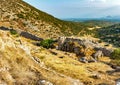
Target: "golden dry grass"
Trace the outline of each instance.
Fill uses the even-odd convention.
[[[52,54],[48,49],[43,49],[45,48],[35,46],[32,44],[30,43],[35,42],[21,37],[15,37],[10,35],[9,32],[6,32],[0,31],[0,69],[5,69],[2,71],[0,71],[0,84],[1,82],[5,82],[9,85],[14,85],[12,84],[20,85],[18,84],[31,85],[36,85],[37,81],[43,79],[47,80],[54,83],[56,85],[73,85],[73,83],[71,83],[77,79],[81,81],[86,83],[86,85],[97,85],[100,83],[106,82],[111,84],[112,85],[114,84],[113,79],[114,79],[118,78],[115,76],[111,76],[107,74],[105,72],[113,69],[109,66],[105,64],[101,63],[90,63],[85,64],[78,61],[76,55],[75,55],[71,53],[67,53],[53,49],[52,51],[56,52],[58,54],[56,55]],[[100,79],[96,79],[92,78],[93,74],[94,76],[95,74],[99,74],[101,76]],[[104,57],[100,59],[101,61],[104,60],[105,62],[109,62],[109,59],[106,57]],[[20,39],[22,43],[22,46],[17,40]],[[34,60],[34,58],[39,60],[38,61]]]
[[[0,63],[0,84],[8,83],[6,84],[11,85],[36,85],[39,79],[40,80],[47,80],[55,84],[56,85],[72,85],[72,81],[74,81],[75,80],[71,78],[60,74],[54,71],[50,70],[47,68],[43,66],[40,65],[42,64],[37,62],[33,59],[34,55],[29,54],[28,50],[29,51],[31,49],[33,50],[33,54],[37,53],[35,52],[37,51],[41,51],[45,49],[37,47],[29,43],[31,42],[30,41],[24,38],[20,37],[17,39],[21,39],[22,43],[22,45],[18,42],[16,40],[17,38],[10,35],[9,36],[9,32],[6,32],[0,31]],[[42,52],[38,54],[42,56]]]

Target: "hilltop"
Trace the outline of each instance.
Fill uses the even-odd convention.
[[[70,35],[82,35],[86,33],[88,33],[86,32],[91,30],[86,29],[89,27],[85,25],[86,24],[72,22],[68,21],[66,21],[60,20],[50,15],[35,8],[26,3],[21,0],[1,0],[0,3],[1,3],[0,8],[0,25],[2,26],[6,26],[10,28],[19,29],[26,31],[41,37],[46,38],[54,38],[65,35],[67,36]]]

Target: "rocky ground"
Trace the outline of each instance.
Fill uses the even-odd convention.
[[[116,81],[119,85],[120,77],[120,67],[115,65],[111,63],[112,59],[110,57],[111,54],[115,48],[115,47],[96,38],[88,37],[89,36],[81,37],[76,37],[78,31],[78,35],[92,33],[90,32],[95,30],[94,29],[89,27],[86,27],[91,29],[85,30],[86,26],[77,23],[77,24],[69,22],[67,22],[57,19],[54,17],[36,9],[21,0],[0,0],[0,85],[116,85]],[[54,48],[50,48],[48,49],[44,48],[41,46],[37,46],[36,43],[40,42],[45,39],[47,39],[48,38],[52,38],[57,40],[54,44]],[[68,36],[73,35],[75,32],[76,36],[75,35],[71,37],[64,37],[65,35]],[[93,31],[92,35],[95,35]]]
[[[9,31],[6,31],[0,30],[0,84],[14,85],[116,85],[116,81],[119,81],[120,76],[120,72],[119,67],[111,65],[110,63],[111,59],[110,60],[109,55],[112,51],[112,49],[109,49],[114,47],[107,47],[102,43],[98,43],[99,40],[90,38],[79,38],[71,37],[65,38],[67,37],[61,37],[58,39],[58,43],[56,44],[56,48],[50,49],[46,49],[42,47],[37,46],[34,44],[36,41],[22,37],[22,36],[11,35]]]

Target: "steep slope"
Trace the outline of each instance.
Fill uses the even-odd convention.
[[[9,28],[14,28],[24,30],[28,32],[30,32],[36,35],[40,36],[44,38],[48,37],[46,36],[55,37],[59,35],[63,35],[62,34],[58,26],[52,25],[54,24],[50,21],[54,20],[52,21],[56,20],[55,18],[49,15],[34,8],[21,0],[0,0],[1,5],[0,6],[0,14],[1,12],[0,21],[1,21],[0,24],[6,26],[11,27]]]
[[[68,51],[62,51],[55,49],[46,49],[42,47],[36,46],[36,40],[35,42],[33,38],[37,38],[37,40],[43,38],[43,39],[48,38],[56,38],[60,36],[71,35],[78,35],[89,34],[94,31],[93,30],[89,30],[87,25],[80,23],[62,21],[58,19],[57,19],[52,16],[40,11],[24,2],[21,0],[0,0],[0,26],[4,26],[10,28],[16,29],[18,33],[19,34],[8,32],[11,30],[5,30],[0,28],[0,84],[17,85],[98,85],[105,84],[114,85],[116,81],[115,80],[119,78],[120,78],[119,71],[118,72],[109,65],[105,63],[110,63],[111,59],[109,59],[109,57],[104,56],[99,59],[102,61],[98,62],[83,63],[79,60],[84,56],[78,56],[73,53],[69,53]],[[84,48],[79,51],[82,52],[86,52],[84,53],[89,56],[86,57],[91,57],[94,51],[96,50],[88,48],[90,44],[85,43],[88,45],[82,47]],[[67,46],[72,48],[73,47],[68,44],[79,47],[80,45],[76,43],[75,45],[70,42],[68,42],[69,44],[66,43],[64,47],[68,49]],[[30,36],[29,40],[28,37],[24,38],[21,36],[21,32],[27,33],[27,37],[29,34]],[[100,45],[96,42],[87,39],[92,39],[90,38],[86,38],[85,41],[87,40],[93,43],[97,44],[98,47]],[[33,36],[31,41],[31,36]],[[81,41],[80,39],[77,41]],[[84,41],[83,39],[83,43],[84,45]],[[77,38],[74,39],[77,40]]]
[[[115,84],[115,79],[117,79],[119,78],[119,74],[118,77],[114,72],[109,75],[107,72],[108,71],[114,71],[110,66],[104,63],[100,62],[87,63],[83,63],[79,61],[76,58],[78,57],[74,54],[61,51],[54,49],[48,49],[50,50],[40,47],[38,47],[33,44],[35,41],[24,38],[20,36],[12,35],[11,35],[9,31],[1,31],[0,29],[0,84],[17,85],[96,85],[104,83],[106,84],[113,85]],[[103,57],[103,60],[109,62],[110,60],[109,58],[105,57]]]
[[[45,63],[38,58],[41,56],[52,56],[54,58],[52,54],[49,53],[50,52],[40,47],[37,47],[31,44],[33,41],[20,37],[12,36],[9,32],[5,32],[0,30],[0,84],[3,85],[54,85],[52,84],[59,85],[73,85],[73,83],[80,83],[77,85],[82,85],[79,80],[77,80],[54,71],[54,70],[51,69],[46,67],[44,64]],[[39,56],[34,55],[36,54],[39,54]],[[50,55],[46,55],[47,52]],[[44,52],[41,51],[44,50]]]
[[[70,35],[75,34],[77,35],[81,30],[81,34],[86,33],[85,29],[86,30],[87,30],[87,26],[81,23],[69,22],[60,20],[35,8],[26,3],[21,0],[0,0],[0,26],[4,26],[8,27],[13,28],[24,30],[28,32],[32,33],[38,36],[45,38],[54,38],[64,35]]]

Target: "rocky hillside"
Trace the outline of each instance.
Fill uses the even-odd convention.
[[[10,31],[0,30],[0,80],[0,84],[15,85],[99,85],[104,84],[115,85],[115,82],[120,78],[118,69],[113,68],[109,63],[111,62],[111,58],[104,56],[106,55],[98,56],[99,60],[96,61],[90,60],[95,58],[94,57],[90,59],[90,57],[92,53],[97,53],[97,50],[88,47],[94,46],[96,47],[101,46],[105,48],[103,44],[103,46],[98,43],[95,43],[99,41],[93,39],[89,40],[84,38],[85,39],[66,38],[62,38],[58,39],[58,50],[56,49],[46,49],[42,47],[38,46],[35,45],[36,41],[35,41],[28,39],[16,34],[12,34]],[[78,52],[79,51],[79,53],[84,53],[86,55],[78,55],[74,52]],[[72,46],[72,42],[75,43],[73,47],[74,51],[70,50]],[[80,47],[81,47],[81,50],[76,50],[76,49]],[[80,43],[76,44],[78,43],[76,42],[82,42]],[[64,43],[62,45],[61,41],[62,42]],[[84,61],[88,61],[89,62],[84,62]],[[85,59],[88,57],[89,59]],[[87,45],[87,47],[84,46]]]
[[[90,37],[66,37],[64,36],[90,34],[96,32],[96,29],[91,31],[89,26],[78,22],[69,22],[60,20],[35,8],[29,5],[21,0],[0,0],[0,85],[115,85],[120,79],[120,66],[119,61],[120,50],[114,53],[114,48],[110,45],[105,45],[107,44],[98,39]],[[100,33],[106,33],[110,31],[105,32],[107,29],[98,29]],[[112,34],[117,31],[116,35],[119,34],[119,30],[114,31],[113,32],[111,28]],[[55,39],[50,39],[50,42],[47,38],[55,38]],[[53,40],[54,42],[50,43]]]
[[[35,8],[26,3],[21,0],[0,0],[0,26],[5,26],[11,28],[19,29],[29,32],[38,36],[40,36],[44,38],[55,38],[59,36],[66,35],[70,35],[75,34],[75,35],[79,34],[80,35],[84,35],[82,34],[87,32],[84,30],[88,30],[86,25],[81,23],[69,22],[60,20],[50,15]]]
[[[50,68],[52,67],[46,67],[45,62],[40,60],[45,59],[54,58],[55,56],[51,54],[48,50],[45,49],[40,47],[36,47],[36,46],[32,44],[33,41],[19,36],[19,37],[15,35],[12,35],[8,32],[10,31],[2,31],[0,30],[0,65],[0,84],[5,85],[63,85],[63,83],[66,85],[73,85],[73,83],[79,83],[79,85],[82,85],[80,81],[75,79],[71,77],[69,77],[59,73],[60,72],[55,72],[55,71]],[[47,54],[49,55],[46,55]]]

